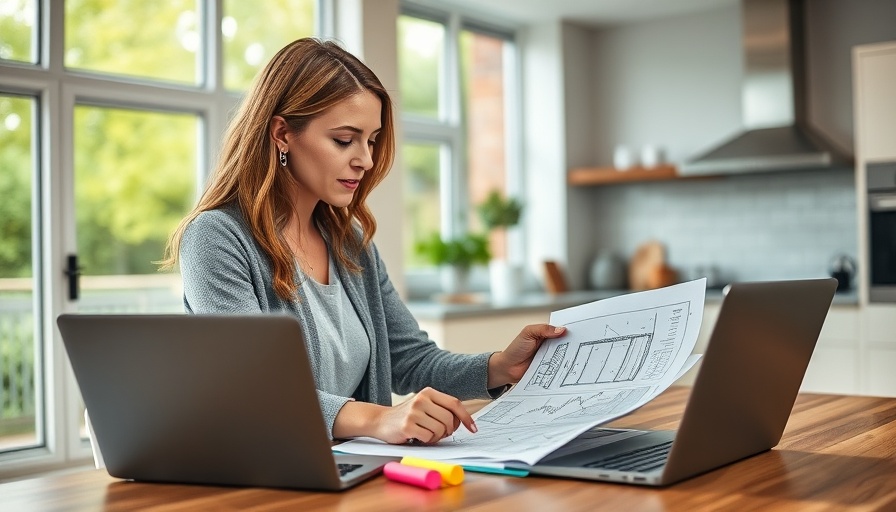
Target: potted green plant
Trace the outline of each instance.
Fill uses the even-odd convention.
[[[464,293],[468,290],[469,271],[472,266],[478,264],[487,264],[491,257],[487,236],[470,233],[446,240],[441,237],[439,233],[433,233],[427,238],[418,242],[415,247],[417,254],[423,257],[431,263],[440,267],[442,288],[445,293],[452,294]]]
[[[514,226],[519,222],[523,207],[522,203],[515,198],[506,197],[497,190],[492,190],[488,195],[484,201],[477,206],[477,211],[485,229],[490,232],[499,229],[504,229]]]
[[[511,302],[518,295],[521,288],[522,273],[520,266],[512,264],[506,250],[507,230],[515,226],[519,223],[523,208],[523,204],[515,198],[504,196],[499,190],[492,190],[487,196],[485,200],[476,207],[483,226],[489,231],[491,247],[496,248],[493,252],[494,257],[489,264],[490,288],[492,301],[499,303]]]

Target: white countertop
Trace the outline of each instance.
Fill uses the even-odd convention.
[[[543,292],[531,292],[520,295],[518,299],[511,302],[496,304],[489,303],[488,294],[474,294],[475,302],[459,303],[442,302],[433,300],[429,301],[416,300],[407,302],[409,310],[419,320],[442,320],[480,316],[521,313],[540,310],[554,311],[632,292],[628,290],[588,290],[569,292],[555,295]],[[855,291],[835,294],[833,305],[858,305],[858,297]],[[709,289],[706,295],[706,303],[716,303],[722,300],[722,291],[717,289]]]

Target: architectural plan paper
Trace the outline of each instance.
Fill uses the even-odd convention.
[[[500,462],[512,460],[533,464],[588,429],[624,415],[647,403],[666,389],[697,360],[691,357],[701,325],[705,294],[705,278],[660,289],[628,294],[554,312],[550,316],[549,324],[568,327],[563,337],[543,343],[526,373],[517,385],[473,416],[479,431],[472,435],[462,427],[453,435],[434,445],[390,445],[366,438],[343,443],[333,449],[346,453],[420,457],[439,460]]]

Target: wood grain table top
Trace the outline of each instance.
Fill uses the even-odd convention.
[[[896,398],[802,394],[798,398],[781,442],[774,449],[669,487],[659,489],[554,478],[497,476],[468,472],[463,485],[429,491],[386,480],[381,476],[341,493],[294,491],[270,489],[139,483],[114,479],[103,470],[84,470],[0,484],[0,511],[156,510],[160,511],[203,510],[481,510],[519,511],[632,510],[662,511],[771,510],[896,510]],[[643,408],[608,425],[615,427],[665,429],[677,428],[690,387],[673,387]]]

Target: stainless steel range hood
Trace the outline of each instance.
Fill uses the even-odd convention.
[[[807,118],[802,0],[742,0],[743,41],[745,66],[742,96],[744,131],[721,145],[695,157],[679,167],[681,175],[705,175],[852,167],[851,158],[844,154],[809,126]]]

